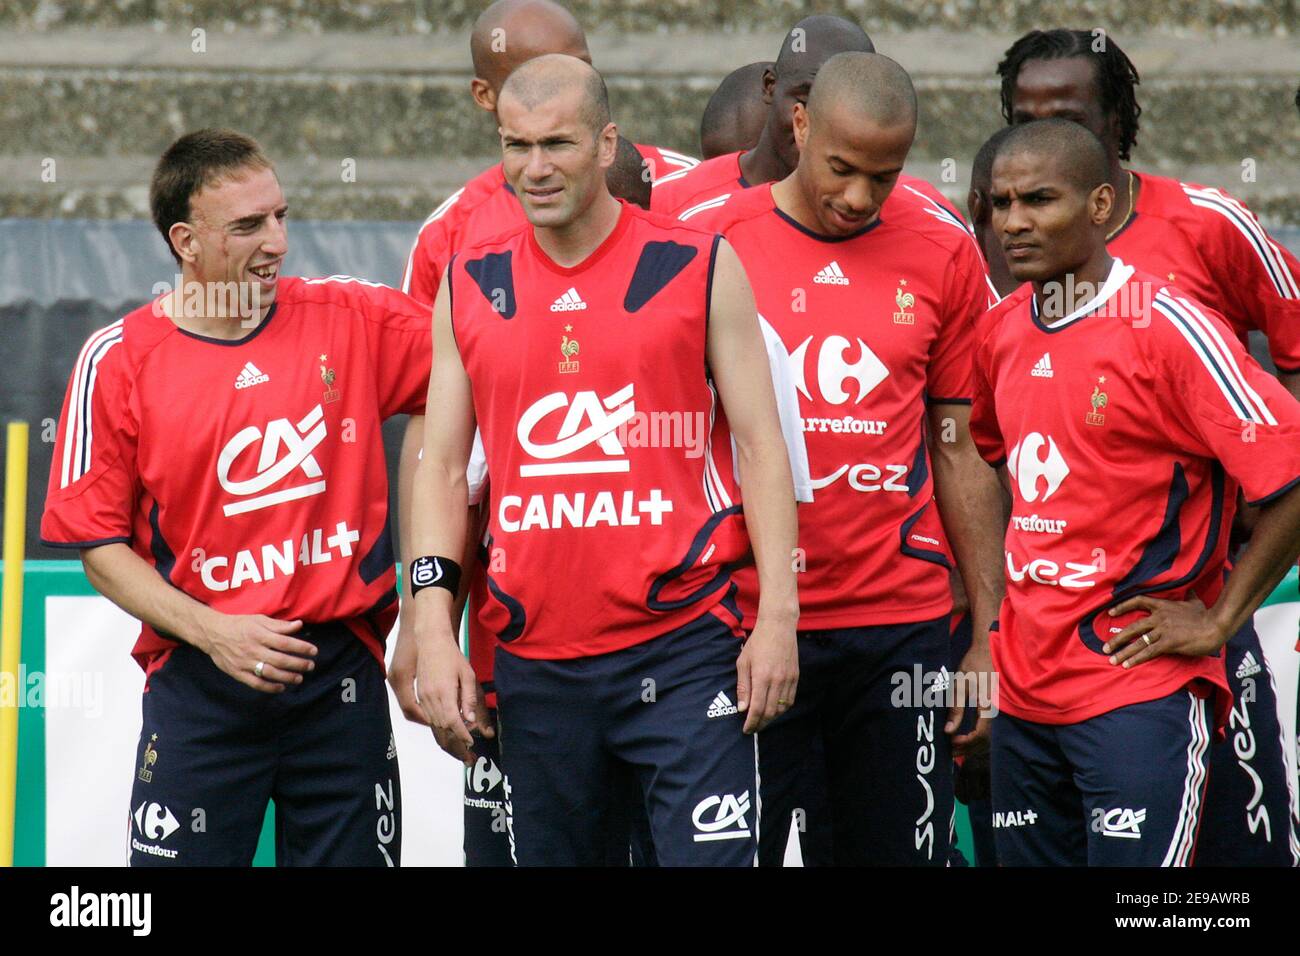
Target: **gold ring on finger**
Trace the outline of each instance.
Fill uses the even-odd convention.
[[[1148,634],[1143,634],[1142,638],[1145,644],[1149,648],[1151,645],[1151,640]]]

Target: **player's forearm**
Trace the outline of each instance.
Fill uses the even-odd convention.
[[[206,651],[206,631],[209,620],[217,613],[168,583],[158,572],[122,542],[83,550],[81,556],[88,580],[95,589],[129,614],[160,632],[194,645]]]
[[[430,553],[413,550],[413,532],[412,516],[415,505],[415,474],[419,464],[426,422],[424,415],[412,415],[403,436],[397,477],[398,499],[399,557],[402,563],[404,575],[408,574],[411,563],[418,555]],[[471,519],[466,523],[472,533],[467,537],[460,562],[464,573],[459,591],[452,603],[449,612],[453,633],[457,632],[463,610],[470,576],[469,569],[476,556],[472,534],[476,509],[470,508]],[[404,580],[405,587],[401,597],[404,606],[413,620],[415,611],[410,602],[409,582]]]
[[[759,600],[757,615],[759,619],[792,624],[798,620],[798,598],[792,556],[797,544],[797,521],[788,456],[779,435],[773,434],[750,444],[737,437],[744,514],[755,558],[759,581]]]
[[[462,556],[466,549],[468,494],[464,465],[459,468],[428,453],[431,446],[426,435],[425,454],[415,469],[410,516],[412,554],[416,556]],[[453,616],[456,595],[441,586],[422,589],[413,601],[417,643],[445,638]]]
[[[967,440],[933,446],[935,498],[946,534],[952,547],[958,570],[968,595],[976,639],[986,639],[989,627],[996,618],[1005,586],[1002,570],[1002,550],[1005,533],[1004,496],[996,475],[979,456],[971,442]]]
[[[458,633],[471,585],[476,576],[485,572],[479,560],[478,549],[485,516],[481,505],[473,505],[468,508],[466,515],[466,532],[461,563],[463,573],[459,588],[451,608],[453,630]]]
[[[1211,610],[1225,641],[1241,627],[1269,595],[1300,555],[1300,484],[1278,499],[1261,507],[1249,543],[1232,570],[1221,594]]]
[[[408,421],[401,445],[397,476],[397,485],[399,556],[404,576],[409,573],[410,563],[416,555],[412,549],[412,537],[411,516],[414,493],[415,472],[419,462],[425,424],[425,415],[411,415]],[[404,605],[409,591],[409,585],[401,596]]]

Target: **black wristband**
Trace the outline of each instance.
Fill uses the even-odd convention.
[[[458,563],[448,557],[432,556],[422,556],[412,561],[409,574],[410,580],[410,591],[413,597],[421,590],[430,587],[439,587],[447,589],[453,596],[457,595],[462,574],[462,570]]]

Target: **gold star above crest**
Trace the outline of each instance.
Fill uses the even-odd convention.
[[[565,328],[564,329],[565,332],[569,332],[573,331],[573,328],[571,324],[566,324]]]
[[[1105,376],[1100,376],[1099,379],[1099,384],[1105,384],[1106,380]]]
[[[323,362],[327,361],[327,355],[323,353],[323,354],[320,355],[320,361]]]

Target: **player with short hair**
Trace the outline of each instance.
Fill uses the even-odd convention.
[[[620,134],[614,161],[606,172],[606,185],[612,195],[649,211],[651,204],[651,181],[649,160],[644,158],[635,144]]]
[[[489,545],[504,559],[487,570],[488,599],[478,618],[498,639],[495,672],[514,850],[519,865],[602,863],[610,766],[617,761],[634,767],[644,793],[660,863],[752,864],[757,824],[752,732],[794,702],[797,673],[794,632],[797,603],[789,557],[795,538],[793,490],[764,351],[744,273],[725,242],[614,201],[603,182],[617,142],[600,75],[575,57],[544,56],[519,67],[504,84],[499,103],[505,169],[531,223],[457,253],[434,304],[435,340],[445,344],[428,386],[440,416],[428,426],[416,481],[413,582],[431,584],[414,595],[420,702],[443,748],[463,760],[484,717],[473,668],[461,655],[445,618],[457,577],[450,557],[465,539],[465,469],[477,420],[493,482]],[[756,630],[741,649],[731,572],[745,557],[750,539],[759,566],[764,604]],[[694,457],[635,432],[637,417],[673,413],[708,424],[703,455]],[[727,432],[735,437],[744,500],[731,476]]]
[[[761,134],[751,149],[716,156],[691,169],[673,172],[658,179],[653,186],[655,208],[677,215],[701,200],[786,178],[798,163],[798,151],[793,138],[793,112],[795,105],[805,103],[818,70],[830,56],[847,51],[875,52],[871,39],[859,25],[847,18],[819,14],[803,18],[789,31],[773,64],[762,72],[762,98],[767,110]]]
[[[518,66],[539,55],[561,53],[591,62],[584,30],[569,11],[552,0],[498,0],[486,7],[476,20],[470,34],[470,51],[475,74],[469,88],[476,106],[494,115],[501,85]],[[519,202],[506,181],[500,162],[484,171],[438,206],[421,226],[405,266],[402,288],[416,299],[432,304],[448,261],[459,248],[527,222]],[[493,721],[485,722],[483,738],[477,741],[478,760],[466,777],[464,799],[465,856],[467,865],[510,865],[498,753],[493,736]],[[415,689],[415,658],[408,615],[402,618],[389,679],[404,715],[411,721],[424,722]],[[495,709],[491,638],[479,635],[475,622],[472,562],[477,551],[472,539],[465,552],[471,610],[466,642],[490,711]],[[676,171],[697,165],[696,159],[659,147],[638,145],[651,179],[665,170]],[[399,481],[409,481],[422,440],[423,422],[416,418],[409,423],[403,442]],[[616,162],[609,172],[624,197],[635,202],[644,188],[619,171],[624,163]],[[653,849],[642,844],[633,848],[636,860],[653,859]],[[406,545],[410,531],[400,528],[403,564],[413,556]],[[611,843],[611,854],[623,853],[622,840]],[[469,525],[477,527],[476,514]]]
[[[759,61],[737,68],[723,79],[708,101],[702,116],[700,133],[701,155],[705,161],[725,154],[747,151],[757,143],[767,120],[767,104],[764,98],[764,76],[775,67],[772,62]]]
[[[270,798],[276,803],[277,860],[283,865],[397,865],[400,861],[400,781],[384,683],[384,643],[397,609],[381,426],[388,415],[421,412],[432,347],[426,309],[395,290],[348,277],[302,279],[283,276],[287,208],[274,167],[255,141],[231,130],[207,129],[183,135],[162,154],[149,189],[154,220],[179,265],[184,284],[91,336],[77,359],[61,417],[40,537],[49,546],[79,549],[91,585],[143,623],[133,654],[147,675],[129,818],[131,865],[250,865]]]
[[[570,12],[553,0],[496,0],[479,15],[471,32],[470,46],[475,75],[470,85],[472,99],[479,108],[495,116],[500,87],[515,68],[538,55],[560,53],[591,62],[584,30]],[[435,209],[422,225],[410,253],[403,278],[403,290],[420,301],[433,302],[437,289],[437,283],[451,255],[470,237],[487,235],[521,222],[518,200],[511,193],[499,163],[479,174]],[[656,146],[636,146],[648,163],[652,179],[695,167],[697,159]]]
[[[764,74],[764,98],[769,105],[764,130],[757,143],[747,151],[718,156],[693,168],[668,175],[653,183],[654,208],[670,212],[685,221],[708,212],[739,191],[787,178],[798,164],[799,153],[793,139],[793,110],[805,102],[819,69],[831,56],[844,52],[874,53],[874,44],[860,26],[846,18],[816,14],[799,21],[786,36],[774,66]],[[922,179],[900,173],[896,182],[903,190],[927,201],[932,215],[965,227],[959,215],[937,189]]]
[[[796,814],[805,864],[948,864],[953,803],[950,734],[957,731],[944,684],[949,678],[952,550],[972,595],[975,640],[960,669],[973,677],[991,672],[987,636],[995,614],[999,580],[999,492],[969,439],[970,335],[991,301],[979,253],[962,225],[934,216],[923,197],[894,188],[915,134],[918,104],[909,76],[895,61],[873,53],[845,52],[822,63],[808,101],[793,108],[799,165],[781,182],[736,193],[688,221],[721,231],[736,249],[753,281],[759,310],[781,335],[803,394],[801,406],[816,497],[801,513],[800,699],[759,736],[764,823],[760,862],[779,866]],[[899,673],[911,679],[914,670],[925,683],[904,705],[895,700]],[[987,717],[976,731],[954,736],[959,751],[987,739]],[[754,580],[741,574],[741,607],[752,621]]]
[[[1001,711],[993,727],[993,805],[1000,864],[1189,866],[1199,833],[1210,737],[1232,707],[1221,651],[1300,553],[1300,405],[1249,357],[1217,312],[1166,281],[1111,256],[1107,243],[1116,199],[1106,146],[1081,124],[1057,118],[1018,125],[1001,143],[993,163],[992,218],[1014,277],[1026,284],[983,316],[976,339],[976,390],[970,428],[982,454],[999,471],[1013,501],[1006,543],[1007,592],[992,649],[1000,678]],[[1225,581],[1228,539],[1238,482],[1261,513],[1252,541]]]
[[[1156,275],[1222,315],[1244,346],[1251,328],[1264,332],[1283,385],[1300,398],[1300,261],[1270,238],[1244,204],[1221,190],[1124,168],[1137,141],[1141,110],[1136,97],[1139,74],[1112,36],[1098,49],[1089,31],[1057,29],[1027,33],[1011,46],[999,66],[1003,115],[1012,125],[1054,116],[1081,123],[1103,142],[1107,156],[1107,180],[1117,196],[1106,233],[1109,253],[1142,270]],[[1200,865],[1295,865],[1300,863],[1300,849],[1273,681],[1252,621],[1247,619],[1226,646],[1225,666],[1235,702],[1228,737],[1213,745],[1205,819],[1197,856]],[[1238,508],[1247,520],[1239,522],[1247,532],[1252,511]]]
[[[977,152],[972,164],[970,188],[967,199],[967,210],[970,224],[989,270],[990,279],[999,297],[1006,297],[1019,286],[1008,270],[998,237],[991,229],[991,205],[989,197],[993,159],[998,147],[1012,127],[1002,127],[989,137]]]

